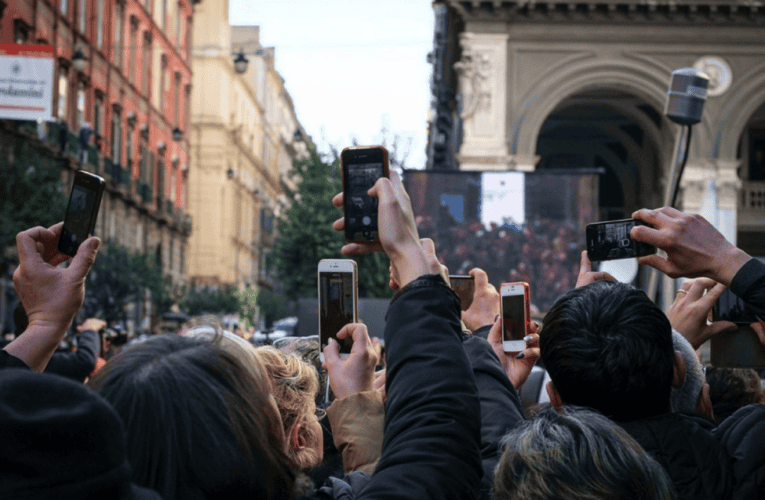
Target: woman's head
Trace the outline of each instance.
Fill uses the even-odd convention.
[[[284,432],[288,441],[290,459],[295,467],[305,469],[318,465],[323,460],[323,434],[316,413],[315,399],[318,388],[318,382],[316,370],[293,354],[286,354],[271,346],[264,346],[254,350],[260,365],[271,377],[273,386],[272,393],[275,398],[282,420]]]
[[[125,423],[128,439],[128,455],[135,483],[158,490],[165,500],[184,499],[289,498],[294,478],[293,469],[286,455],[286,442],[276,406],[271,395],[272,383],[253,356],[248,356],[243,349],[222,338],[208,339],[163,335],[137,345],[113,358],[89,384],[112,404]]]

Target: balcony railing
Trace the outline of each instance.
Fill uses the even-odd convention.
[[[152,194],[150,186],[142,181],[138,181],[137,188],[137,193],[140,197],[143,204],[150,204],[152,201]]]
[[[738,225],[740,228],[765,229],[765,181],[744,181],[741,190],[740,204],[738,214]]]

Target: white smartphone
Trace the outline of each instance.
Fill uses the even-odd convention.
[[[351,351],[352,341],[350,337],[342,340],[337,339],[337,334],[346,324],[358,322],[358,296],[357,265],[355,261],[348,259],[324,259],[319,262],[318,269],[319,323],[320,345],[320,360],[324,361],[323,350],[330,338],[334,338],[339,343],[341,356],[346,356]]]
[[[530,308],[529,287],[527,283],[521,282],[503,283],[500,288],[501,301],[502,329],[503,350],[506,352],[519,352],[526,349],[526,343],[523,339],[528,333],[528,326],[530,318]]]

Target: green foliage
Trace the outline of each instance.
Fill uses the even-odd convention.
[[[180,309],[192,316],[199,315],[203,313],[216,314],[234,314],[240,312],[240,292],[233,286],[224,287],[219,289],[205,286],[191,286],[186,288],[182,298],[179,304]]]
[[[161,312],[168,310],[172,302],[169,291],[171,282],[170,278],[164,277],[152,257],[141,253],[132,253],[125,247],[109,242],[101,245],[96,261],[87,278],[86,285],[86,297],[82,308],[85,317],[98,316],[108,322],[121,321],[128,319],[124,309],[127,304],[145,300],[147,289],[150,293],[151,299],[156,311]]]
[[[333,207],[330,200],[343,189],[338,158],[326,163],[314,150],[309,159],[296,162],[295,166],[302,179],[297,193],[292,196],[292,204],[286,213],[286,220],[279,223],[279,233],[268,261],[287,298],[294,300],[300,297],[315,296],[317,287],[317,264],[322,259],[335,259],[346,258],[339,252],[344,243],[344,235],[332,229],[332,223],[342,216],[342,211]],[[387,286],[389,277],[389,263],[387,257],[381,253],[354,257],[358,265],[360,297],[390,297],[391,293]]]
[[[38,141],[2,134],[0,138],[0,148],[0,230],[0,251],[15,243],[15,235],[24,230],[37,226],[48,227],[63,220],[67,201],[60,175],[61,165],[50,150],[46,148]]]
[[[257,295],[256,300],[261,316],[264,320],[267,327],[270,327],[274,321],[285,317],[296,316],[297,312],[297,303],[289,298],[281,290],[271,289],[263,289]]]

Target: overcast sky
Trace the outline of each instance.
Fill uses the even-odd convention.
[[[380,132],[383,126],[395,134],[412,140],[407,168],[422,168],[425,162],[426,122],[430,99],[429,81],[432,67],[425,60],[432,47],[434,17],[431,2],[422,0],[230,0],[230,22],[234,25],[260,25],[260,41],[263,46],[275,48],[275,63],[294,102],[298,119],[322,151],[330,143],[341,149],[350,144],[353,136],[362,144],[378,144],[382,140]]]

